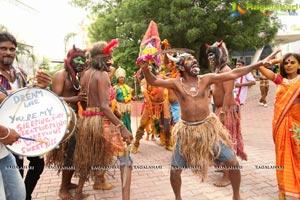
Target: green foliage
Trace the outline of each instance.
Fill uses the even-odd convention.
[[[73,4],[90,10],[95,18],[95,21],[89,26],[89,37],[94,41],[104,40],[108,41],[114,38],[118,38],[120,43],[119,47],[114,51],[115,65],[125,67],[128,77],[132,77],[133,73],[138,69],[135,65],[135,61],[138,55],[140,42],[151,20],[153,20],[157,23],[161,40],[167,38],[173,48],[177,47],[193,49],[196,57],[200,60],[201,67],[208,69],[205,52],[205,43],[211,44],[217,41],[223,40],[226,44],[229,51],[236,50],[257,49],[270,42],[274,37],[277,32],[280,25],[277,18],[273,16],[263,16],[262,12],[258,11],[248,11],[243,15],[239,15],[233,18],[230,17],[232,6],[232,0],[164,0],[157,1],[147,0],[111,0],[95,2],[91,0],[71,0]],[[272,4],[273,0],[257,0],[254,4]],[[254,3],[249,0],[243,1],[234,1],[238,3],[243,7],[248,3]],[[257,36],[264,31],[264,37]]]
[[[18,46],[16,54],[17,54],[16,57],[17,62],[19,60],[18,57],[20,56],[24,56],[29,58],[32,59],[33,63],[34,62],[36,61],[36,57],[28,47],[26,44],[20,43],[18,42],[17,44]]]
[[[72,33],[67,33],[69,34],[65,35],[64,40],[64,49],[66,55],[67,52],[67,44],[69,43],[70,39],[75,37],[77,34],[78,33],[70,32]]]

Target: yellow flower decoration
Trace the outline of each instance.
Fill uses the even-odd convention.
[[[119,87],[121,89],[124,99],[125,103],[129,102],[132,98],[132,95],[130,91],[130,87],[128,85],[124,84]]]

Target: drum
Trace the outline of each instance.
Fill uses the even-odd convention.
[[[10,95],[4,100],[0,106],[0,120],[1,124],[14,129],[23,137],[28,139],[21,139],[21,138],[12,145],[6,145],[9,150],[18,155],[30,157],[36,156],[40,156],[54,149],[62,140],[66,132],[68,125],[68,113],[64,104],[55,93],[48,90],[32,87],[34,88],[23,88]],[[36,140],[38,141],[31,141]]]
[[[64,101],[63,101],[65,108],[67,112],[68,120],[68,124],[66,132],[61,142],[61,144],[62,144],[68,141],[70,138],[75,132],[77,124],[77,117],[75,111]]]

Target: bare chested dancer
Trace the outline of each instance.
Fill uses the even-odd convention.
[[[87,94],[87,98],[86,105],[82,106],[84,107],[83,115],[76,140],[76,146],[74,155],[75,174],[79,176],[79,181],[74,199],[84,199],[87,195],[83,193],[83,187],[85,182],[91,177],[96,175],[97,170],[92,170],[101,168],[106,169],[110,168],[113,163],[112,157],[117,154],[120,163],[122,190],[122,200],[130,200],[130,191],[132,164],[132,160],[129,154],[129,149],[125,147],[125,143],[129,144],[133,138],[132,134],[128,131],[121,121],[115,116],[110,107],[110,91],[111,85],[108,73],[112,57],[112,49],[117,43],[116,39],[108,43],[103,41],[93,44],[89,52],[90,54],[90,60],[88,69],[84,73],[80,81],[81,85],[81,91]]]
[[[233,145],[233,149],[236,155],[243,160],[247,160],[247,155],[244,148],[244,145],[241,131],[240,106],[235,100],[234,93],[234,80],[230,80],[223,82],[215,83],[212,92],[213,101],[216,109],[215,113],[220,119],[230,134]],[[222,40],[221,42],[217,42],[207,48],[207,52],[208,58],[212,72],[219,74],[225,73],[231,71],[231,69],[228,64],[229,64],[229,57],[227,49],[225,44]],[[222,178],[215,183],[214,184],[215,186],[222,187],[226,186],[230,184],[229,174],[229,170],[216,170],[224,173]]]
[[[242,68],[235,69],[230,72],[219,74],[215,74],[211,73],[200,76],[198,75],[200,71],[197,60],[192,55],[184,53],[177,58],[171,59],[177,64],[177,68],[181,74],[181,78],[167,79],[166,80],[158,78],[151,73],[148,67],[149,60],[154,58],[150,55],[146,55],[142,56],[137,59],[137,64],[141,66],[147,82],[152,85],[173,89],[178,99],[181,109],[181,120],[175,126],[172,131],[175,136],[176,146],[173,153],[170,176],[171,184],[177,200],[181,200],[181,174],[183,169],[192,169],[194,173],[200,175],[204,178],[207,174],[207,168],[215,162],[219,163],[223,162],[226,166],[231,168],[229,175],[232,186],[234,200],[240,200],[240,183],[241,179],[239,162],[231,149],[231,142],[229,138],[229,134],[215,114],[211,113],[209,108],[210,102],[209,93],[210,85],[224,81],[233,80],[245,74],[262,65],[267,66],[271,65],[268,61],[278,52],[275,52],[263,60],[253,65]]]
[[[78,109],[77,103],[85,96],[79,95],[80,87],[80,73],[84,70],[86,58],[85,57],[85,50],[82,50],[73,46],[73,48],[69,50],[66,58],[64,61],[64,69],[60,70],[54,74],[53,81],[53,85],[52,89],[54,93],[55,93],[65,101],[68,105],[72,109],[77,113]],[[55,149],[47,155],[47,164],[53,164],[58,166],[58,169],[62,171],[62,178],[59,193],[59,197],[64,200],[66,199],[70,199],[72,196],[69,191],[71,189],[75,189],[78,185],[71,183],[71,181],[74,171],[72,168],[72,161],[76,143],[75,134],[77,133],[74,133],[69,140],[62,144],[61,144],[59,149]]]

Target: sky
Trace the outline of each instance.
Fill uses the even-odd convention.
[[[49,57],[59,59],[63,56],[65,56],[64,47],[64,37],[69,33],[73,32],[77,33],[80,29],[79,25],[85,17],[87,13],[83,9],[79,8],[75,8],[68,4],[68,0],[27,0],[25,1],[35,2],[34,5],[39,11],[40,18],[38,24],[40,24],[41,38],[40,42],[41,44],[41,51],[45,53]],[[76,44],[80,48],[84,48],[79,46],[81,44]]]
[[[62,59],[65,57],[64,44],[64,37],[69,33],[73,32],[78,33],[80,28],[79,24],[85,19],[87,14],[84,9],[72,7],[72,6],[68,4],[68,0],[0,0],[0,24],[5,25],[12,34],[15,35],[18,41],[23,41],[34,46],[34,53],[41,59],[43,56],[51,59]],[[80,48],[84,48],[80,41],[73,41]],[[71,44],[67,49],[71,48]]]

